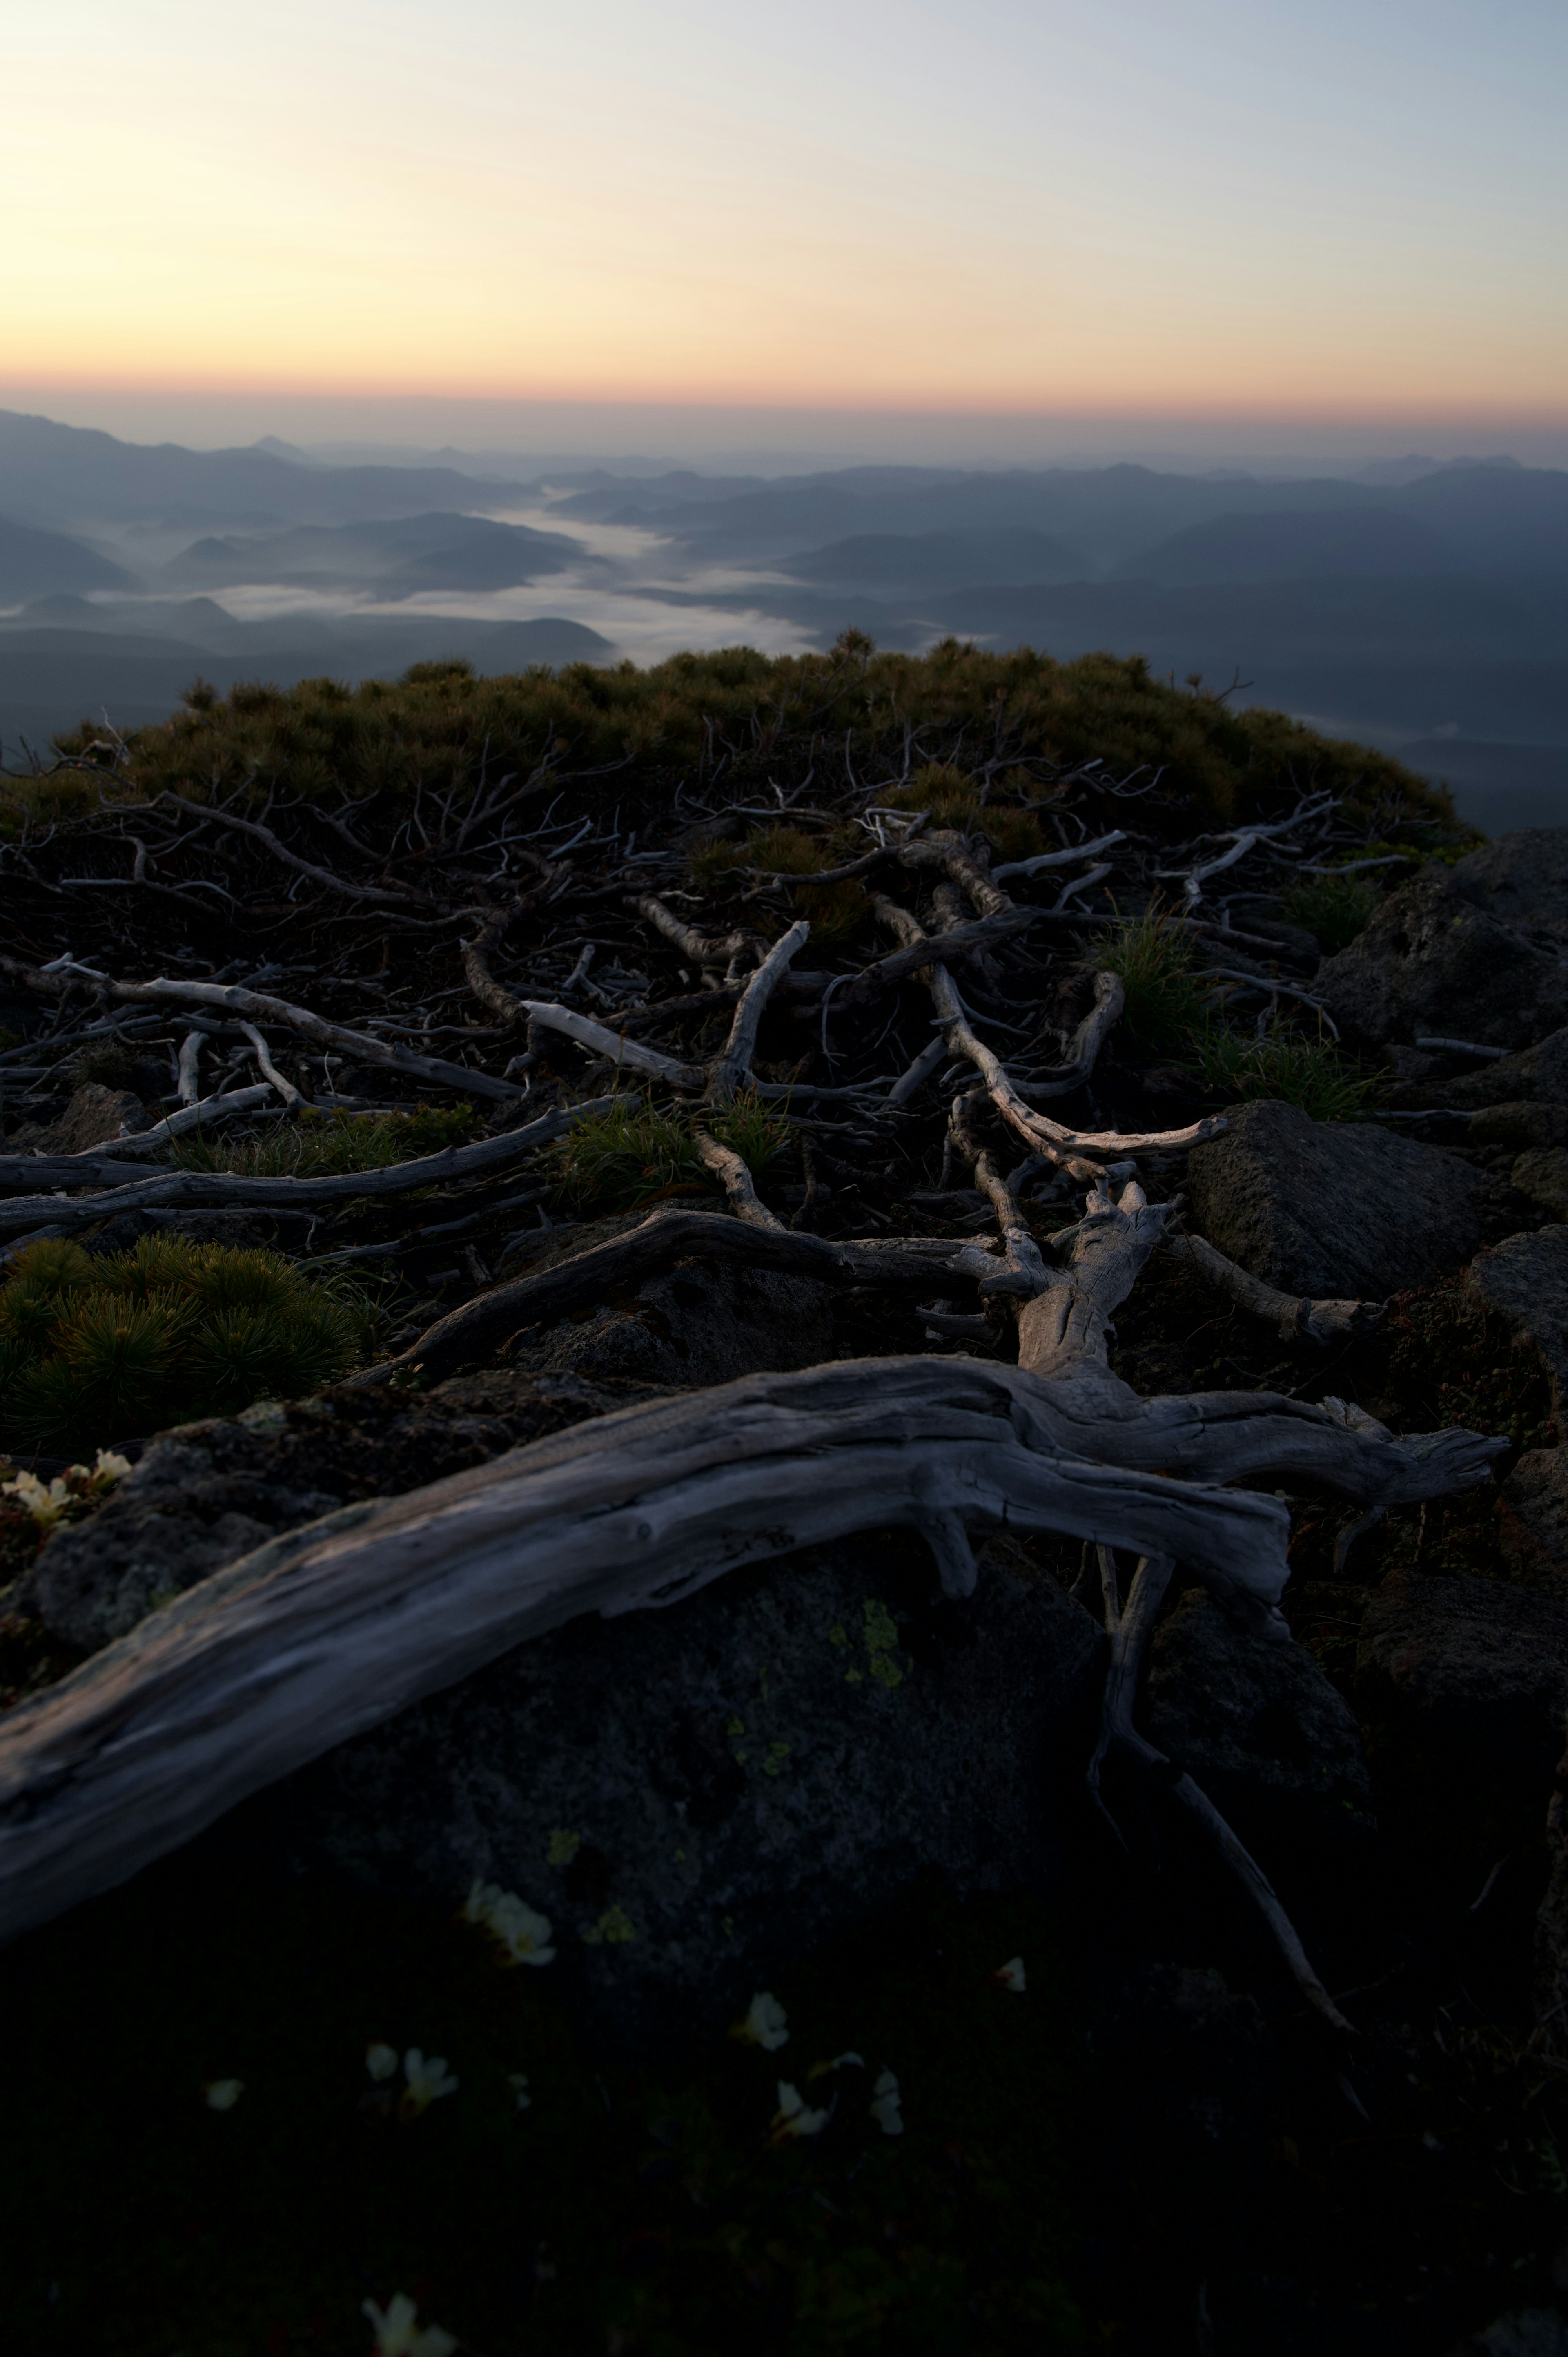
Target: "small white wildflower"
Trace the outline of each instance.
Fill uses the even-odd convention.
[[[375,2329],[375,2357],[447,2357],[459,2346],[456,2338],[438,2326],[418,2327],[416,2304],[404,2294],[395,2295],[384,2312],[371,2299],[363,2301],[361,2310]]]
[[[517,2111],[521,2112],[532,2107],[532,2097],[529,2092],[529,2075],[522,2072],[508,2073],[508,2083],[515,2093]]]
[[[449,2073],[445,2058],[426,2058],[419,2049],[410,2049],[403,2056],[403,2065],[406,2085],[400,2104],[400,2115],[406,2118],[417,2117],[435,2100],[456,2092],[459,2083],[455,2075]]]
[[[776,2051],[789,2041],[788,2018],[785,2008],[770,1992],[763,1991],[754,1995],[746,2016],[732,2027],[731,2036],[744,2042],[752,2043],[768,2052]]]
[[[509,1963],[543,1966],[553,1960],[557,1952],[552,1944],[553,1927],[549,1919],[528,1906],[518,1894],[475,1878],[462,1910],[465,1920],[484,1926],[505,1951]]]
[[[1022,1994],[1026,1992],[1026,1985],[1025,1966],[1021,1957],[1015,1957],[997,1969],[991,1976],[993,1983],[1014,1993]]]
[[[875,2083],[873,2098],[868,2110],[886,2136],[897,2136],[903,2134],[905,2126],[901,2114],[901,2095],[897,2079],[891,2070],[884,2069]]]
[[[366,2068],[372,2081],[381,2083],[392,2077],[398,2067],[398,2056],[395,2049],[382,2042],[373,2042],[367,2047],[365,2056]]]
[[[49,1528],[78,1501],[62,1476],[46,1484],[31,1472],[24,1471],[0,1485],[0,1493],[13,1496],[19,1505],[36,1520]]]
[[[808,2107],[798,2088],[790,2083],[779,2082],[777,2087],[779,2107],[773,2124],[776,2138],[816,2136],[826,2126],[831,2116],[831,2108],[814,2109]]]
[[[237,2078],[226,2078],[204,2083],[203,2093],[208,2108],[220,2113],[226,2113],[234,2108],[243,2091],[244,2083]]]
[[[106,1487],[128,1474],[132,1469],[130,1460],[117,1453],[100,1448],[97,1452],[91,1477],[95,1487]]]

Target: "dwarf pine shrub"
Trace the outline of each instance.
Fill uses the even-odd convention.
[[[1167,804],[1182,829],[1288,812],[1306,778],[1341,797],[1348,820],[1451,842],[1458,833],[1449,800],[1383,752],[1325,738],[1284,714],[1185,690],[1155,675],[1144,660],[1094,652],[1065,662],[1027,648],[994,651],[949,638],[919,654],[877,650],[860,632],[822,652],[769,658],[746,646],[677,655],[651,667],[575,665],[482,678],[462,662],[416,664],[399,680],[237,684],[226,697],[198,685],[168,721],[129,732],[124,756],[105,751],[96,720],[56,742],[77,759],[112,770],[118,795],[144,801],[170,787],[199,802],[235,791],[261,802],[280,786],[308,799],[400,802],[424,789],[476,791],[480,779],[559,759],[578,771],[633,761],[647,779],[683,777],[711,756],[715,737],[734,748],[730,781],[803,773],[832,746],[842,747],[863,780],[903,778],[912,727],[933,752],[975,744],[1007,747],[1007,760],[1069,770],[1097,762],[1113,778],[1137,771],[1149,782],[1145,815]],[[81,769],[7,782],[0,800],[0,836],[16,831],[26,815],[65,823],[97,811],[101,783]]]
[[[0,1293],[0,1435],[9,1446],[56,1451],[93,1446],[205,1415],[235,1414],[260,1397],[299,1397],[343,1375],[356,1357],[360,1324],[351,1305],[308,1281],[281,1254],[145,1236],[128,1251],[95,1257],[70,1240],[42,1240],[19,1257]]]
[[[867,846],[865,841],[846,829],[827,836],[814,836],[799,828],[778,825],[752,831],[740,842],[707,837],[692,845],[687,861],[693,882],[702,889],[712,891],[743,870],[758,869],[805,878],[854,858]],[[790,905],[811,922],[813,944],[822,951],[843,946],[865,930],[870,912],[869,899],[862,885],[854,878],[815,888],[805,881],[789,891]]]

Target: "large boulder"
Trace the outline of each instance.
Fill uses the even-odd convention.
[[[1187,1184],[1197,1227],[1211,1244],[1254,1275],[1289,1293],[1316,1297],[1383,1297],[1459,1268],[1477,1250],[1482,1238],[1475,1203],[1485,1181],[1458,1156],[1396,1135],[1372,1124],[1320,1125],[1284,1103],[1259,1102],[1240,1107],[1225,1133],[1192,1152]]]
[[[1140,1722],[1148,1738],[1193,1777],[1251,1846],[1279,1859],[1341,1849],[1345,1841],[1372,1832],[1371,1792],[1358,1722],[1348,1705],[1308,1652],[1294,1641],[1263,1642],[1234,1626],[1211,1598],[1195,1588],[1159,1627],[1152,1643]]]
[[[1527,1100],[1497,1102],[1471,1114],[1466,1142],[1474,1146],[1502,1146],[1519,1152],[1529,1150],[1543,1152],[1568,1146],[1568,1104]]]
[[[960,1604],[942,1598],[929,1555],[913,1533],[851,1539],[728,1577],[668,1609],[574,1620],[349,1742],[247,1804],[219,1832],[291,1872],[332,1873],[457,1909],[477,1879],[516,1893],[553,1926],[552,1983],[607,2039],[628,2050],[743,2012],[749,1994],[799,1954],[865,1917],[932,1869],[966,1892],[1047,1877],[1069,1813],[1079,1806],[1104,1641],[1092,1618],[1010,1540],[983,1551],[976,1594]]]
[[[1499,1113],[1529,1103],[1541,1108],[1543,1114],[1568,1107],[1568,1028],[1558,1028],[1529,1047],[1473,1070],[1427,1085],[1420,1092],[1426,1101],[1461,1110],[1493,1109]],[[1520,1143],[1546,1145],[1564,1142],[1559,1135],[1530,1135]],[[1556,1126],[1542,1120],[1541,1127]]]
[[[1482,1308],[1498,1312],[1520,1342],[1534,1350],[1548,1377],[1554,1414],[1561,1419],[1568,1409],[1568,1225],[1552,1224],[1533,1232],[1514,1234],[1477,1256],[1465,1274],[1465,1288]]]
[[[1568,968],[1555,949],[1543,949],[1477,904],[1453,873],[1433,863],[1389,897],[1357,940],[1319,968],[1316,986],[1337,1022],[1370,1043],[1410,1042],[1431,1035],[1518,1049],[1568,1023]]]
[[[6,1604],[12,1611],[41,1620],[55,1637],[86,1654],[126,1633],[151,1610],[272,1538],[358,1500],[395,1495],[489,1460],[505,1450],[642,1396],[636,1389],[596,1386],[571,1376],[540,1377],[502,1372],[452,1379],[424,1394],[344,1386],[287,1407],[268,1402],[235,1419],[208,1420],[161,1435],[90,1519],[55,1531]]]
[[[1522,1453],[1504,1483],[1498,1503],[1499,1539],[1502,1555],[1516,1581],[1546,1587],[1568,1599],[1568,1452],[1559,1448]]]
[[[1457,863],[1451,872],[1455,889],[1477,908],[1545,948],[1568,951],[1568,827],[1520,829],[1492,839]]]
[[[1397,1731],[1402,1750],[1447,1792],[1464,1791],[1466,1803],[1503,1835],[1538,1840],[1568,1716],[1568,1599],[1541,1588],[1463,1576],[1404,1571],[1393,1574],[1370,1598],[1362,1624],[1357,1661],[1357,1698],[1364,1716]]]
[[[1568,1221],[1568,1149],[1555,1146],[1530,1150],[1520,1155],[1510,1168],[1510,1184],[1552,1221]]]
[[[749,1268],[738,1262],[693,1262],[643,1282],[632,1297],[601,1304],[588,1316],[524,1331],[502,1349],[508,1364],[542,1373],[574,1373],[594,1380],[681,1387],[712,1386],[757,1372],[788,1371],[822,1363],[834,1356],[832,1295],[821,1281]]]

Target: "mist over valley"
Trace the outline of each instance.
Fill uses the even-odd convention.
[[[774,654],[822,647],[851,627],[888,647],[918,651],[950,634],[997,649],[1027,643],[1064,659],[1101,648],[1381,747],[1454,788],[1461,813],[1487,830],[1568,818],[1568,472],[1496,459],[1377,461],[1340,477],[1227,468],[1182,473],[1135,464],[1019,469],[859,465],[772,476],[629,460],[571,468],[503,453],[309,451],[271,439],[236,451],[150,447],[6,411],[0,414],[0,737],[10,763],[89,716],[124,730],[166,716],[197,674],[223,691],[239,679],[393,676],[413,662],[462,655],[485,673],[572,662],[656,662],[678,651],[746,642]]]

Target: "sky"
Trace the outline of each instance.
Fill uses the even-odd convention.
[[[858,449],[857,419],[970,419],[1019,441],[1051,425],[1145,442],[1203,434],[1503,447],[1568,430],[1568,12],[1559,0],[598,0],[592,9],[495,0],[57,0],[12,16],[7,41],[7,230],[0,250],[0,403],[145,436],[229,417],[267,431],[364,432],[393,419],[387,438],[516,441],[497,421],[526,416],[559,448],[575,414],[615,419],[619,438],[691,404],[736,423],[730,440]]]

